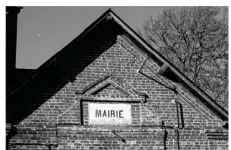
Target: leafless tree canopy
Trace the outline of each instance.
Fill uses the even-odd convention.
[[[146,40],[164,56],[179,68],[190,79],[213,98],[226,109],[228,108],[228,36],[228,8],[223,8],[222,10],[218,7],[181,7],[177,8],[164,10],[156,19],[151,18],[143,23],[143,28],[138,31]]]

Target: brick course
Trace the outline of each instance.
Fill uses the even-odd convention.
[[[177,138],[175,128],[177,124],[177,118],[176,105],[171,101],[174,100],[182,105],[183,114],[184,128],[179,130],[179,138],[180,148],[185,150],[196,149],[212,150],[213,149],[228,149],[228,142],[227,137],[228,131],[221,127],[223,122],[217,117],[211,114],[211,112],[194,97],[188,93],[178,85],[163,77],[157,74],[161,67],[154,61],[149,59],[145,62],[147,55],[132,42],[126,34],[113,37],[113,40],[108,39],[92,49],[90,54],[80,60],[71,60],[68,70],[64,72],[61,80],[69,82],[65,86],[57,85],[57,89],[50,89],[37,85],[40,90],[41,98],[46,99],[44,103],[39,103],[40,106],[31,114],[17,125],[17,134],[10,138],[9,149],[94,149],[154,149],[161,150],[166,149],[177,149]],[[96,126],[90,126],[88,123],[88,103],[93,102],[104,102],[109,103],[127,103],[132,105],[132,125],[127,127],[120,127],[106,126],[102,127]],[[112,129],[128,142],[124,143],[113,134]],[[138,72],[139,68],[141,72],[154,79],[154,81]],[[84,69],[75,66],[88,64]],[[177,87],[178,94],[170,89]],[[145,98],[141,93],[146,93],[149,98]],[[210,138],[216,136],[216,132],[221,138]],[[169,127],[162,128],[162,123]],[[141,69],[140,68],[144,61],[145,63]],[[47,95],[52,95],[49,99]]]

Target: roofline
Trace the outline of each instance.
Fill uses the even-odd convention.
[[[207,103],[208,103],[213,107],[220,113],[222,114],[226,121],[227,119],[228,121],[228,112],[222,107],[206,93],[202,90],[196,85],[178,69],[170,62],[165,58],[156,50],[139,35],[129,26],[118,16],[112,11],[110,11],[110,14],[118,24],[134,38],[149,52],[156,57],[162,62],[165,64],[167,64],[170,69],[178,76],[191,88],[205,99]],[[224,120],[223,118],[222,120]]]
[[[90,25],[78,36],[74,39],[67,45],[61,50],[54,55],[44,63],[37,69],[31,73],[25,78],[17,85],[10,90],[9,89],[9,93],[6,98],[8,98],[17,91],[28,82],[33,79],[36,75],[40,73],[42,69],[46,67],[56,60],[59,56],[60,58],[61,54],[65,53],[69,50],[70,50],[74,43],[78,42],[79,41],[85,36],[98,24],[107,16],[110,14],[117,23],[127,32],[145,48],[149,53],[153,55],[160,60],[163,64],[167,64],[170,69],[192,89],[198,94],[202,96],[204,100],[208,103],[215,109],[223,116],[222,120],[228,120],[228,112],[218,104],[207,94],[203,91],[190,80],[178,69],[165,58],[156,50],[139,35],[130,27],[118,16],[109,8],[106,12],[105,12],[96,20]],[[222,117],[218,115],[220,118]]]
[[[79,41],[80,40],[89,32],[99,23],[111,12],[111,8],[110,8],[105,12],[97,19],[91,24],[79,35],[74,39],[67,45],[59,51],[54,55],[52,56],[38,68],[34,70],[34,71],[30,73],[22,80],[16,85],[14,86],[7,92],[6,99],[10,97],[10,96],[16,92],[24,85],[31,80],[38,74],[39,74],[42,69],[46,67],[53,62],[60,56],[65,52],[66,52],[71,48],[74,43]]]

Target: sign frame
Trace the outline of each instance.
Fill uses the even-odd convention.
[[[116,103],[96,102],[89,102],[88,105],[88,124],[91,125],[99,125],[118,126],[125,126],[132,125],[132,106],[131,104],[123,103]]]

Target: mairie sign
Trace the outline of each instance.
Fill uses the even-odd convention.
[[[89,112],[89,124],[100,125],[127,125],[131,124],[131,105],[127,104],[114,104],[96,103],[89,103],[89,108],[88,106]]]

